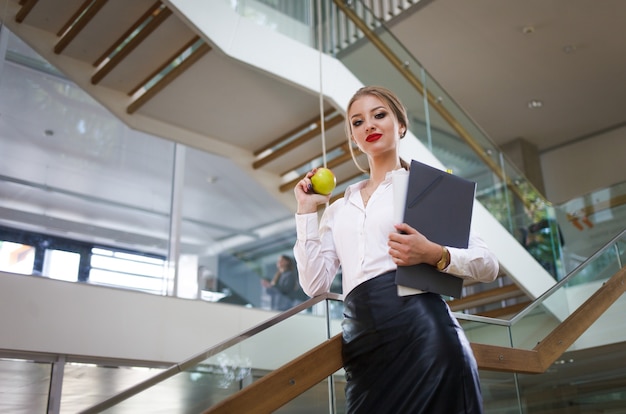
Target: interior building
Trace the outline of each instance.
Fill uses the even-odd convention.
[[[626,245],[626,139],[623,22],[626,3],[560,0],[523,2],[432,0],[336,1],[245,0],[132,0],[0,0],[0,331],[0,413],[97,412],[133,412],[201,412],[341,333],[341,274],[327,298],[294,298],[294,308],[284,314],[274,309],[262,281],[273,277],[279,255],[291,255],[295,237],[293,185],[306,171],[325,164],[337,175],[336,200],[347,186],[365,177],[352,161],[343,130],[345,107],[352,94],[362,85],[379,84],[396,91],[408,107],[411,126],[402,143],[402,158],[418,160],[478,183],[472,222],[500,261],[501,275],[492,285],[465,285],[463,298],[449,301],[473,344],[533,352],[568,320],[586,328],[556,355],[546,357],[540,371],[480,367],[486,413],[626,413],[624,301],[619,292],[605,293],[623,274]],[[340,369],[276,411],[288,413],[344,412]]]

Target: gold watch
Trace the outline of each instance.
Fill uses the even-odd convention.
[[[441,259],[437,262],[436,266],[438,270],[442,271],[449,265],[450,259],[450,254],[448,249],[444,246],[442,246],[442,255]]]

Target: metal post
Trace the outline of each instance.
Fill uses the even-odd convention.
[[[48,401],[47,414],[56,414],[60,413],[63,380],[64,374],[64,368],[66,359],[64,355],[59,355],[56,360],[52,365],[50,383],[48,397]]]
[[[336,413],[336,405],[335,390],[334,377],[332,372],[328,379],[329,403],[329,413],[334,414]],[[331,320],[330,299],[325,299],[326,310],[327,334],[327,338],[330,339],[332,333],[331,330]]]
[[[180,237],[182,214],[182,201],[184,184],[185,162],[186,146],[176,143],[174,149],[174,163],[173,167],[170,216],[169,242],[168,255],[167,278],[167,294],[170,295],[178,296],[178,275],[180,248]]]

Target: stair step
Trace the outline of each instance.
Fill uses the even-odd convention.
[[[458,299],[451,300],[448,303],[452,311],[459,311],[486,305],[503,300],[526,295],[524,293],[517,285],[512,284],[493,289],[487,290]]]

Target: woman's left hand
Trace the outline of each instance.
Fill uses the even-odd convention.
[[[389,249],[389,253],[392,257],[394,262],[399,266],[408,266],[423,263],[434,265],[441,259],[442,247],[436,243],[430,241],[422,234],[412,227],[405,223],[395,225],[397,232],[390,233],[388,243]]]

